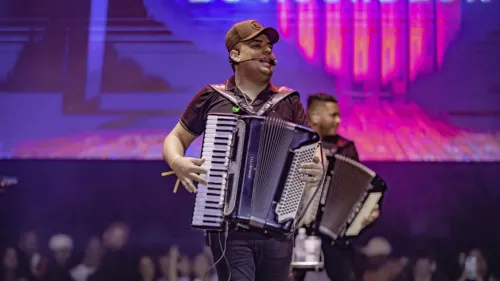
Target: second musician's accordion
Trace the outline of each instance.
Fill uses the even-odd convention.
[[[363,227],[363,220],[368,217],[373,209],[382,199],[386,190],[386,182],[372,170],[357,161],[341,155],[336,154],[328,158],[328,166],[326,176],[323,187],[314,198],[304,217],[303,223],[307,225],[312,225],[312,228],[331,238],[332,243],[343,244],[350,243],[349,239],[359,235]]]
[[[194,211],[191,225],[196,228],[208,230],[222,230],[227,222],[246,228],[255,228],[265,232],[269,231],[288,235],[292,234],[305,186],[298,171],[301,164],[311,162],[320,143],[319,135],[310,128],[284,121],[280,119],[257,116],[243,116],[227,114],[209,114],[207,119],[202,148],[202,158],[207,159],[202,166],[208,173],[203,175],[208,182],[207,186],[198,182]]]

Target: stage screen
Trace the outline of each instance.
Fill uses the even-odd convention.
[[[309,95],[320,92],[331,94],[339,100],[342,122],[338,133],[355,141],[361,160],[380,161],[500,161],[500,48],[498,44],[500,35],[499,1],[422,0],[418,1],[388,0],[323,0],[319,1],[263,0],[79,0],[72,4],[59,0],[44,0],[48,6],[62,2],[63,8],[37,15],[28,14],[13,4],[4,10],[9,18],[0,30],[0,120],[0,158],[155,159],[160,159],[163,140],[177,122],[185,107],[196,92],[205,85],[222,83],[232,75],[224,42],[225,34],[232,24],[241,20],[252,19],[277,29],[281,37],[274,49],[278,62],[272,82],[298,90],[305,106]],[[200,155],[202,140],[200,136],[186,153],[196,158]]]

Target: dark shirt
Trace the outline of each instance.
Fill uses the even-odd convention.
[[[337,154],[345,156],[359,162],[359,157],[354,142],[343,137],[339,135],[333,136],[327,136],[322,138],[322,142],[324,151],[326,156],[333,156],[333,154]]]
[[[229,100],[214,90],[209,86],[204,86],[193,98],[185,110],[180,120],[180,124],[188,131],[195,136],[201,135],[205,129],[207,115],[211,113],[229,113],[234,114],[233,111],[234,104]],[[294,92],[276,105],[270,110],[263,114],[263,116],[282,118],[286,121],[302,125],[308,125],[307,117],[298,92]],[[269,83],[268,87],[259,94],[252,103],[253,108],[256,112],[271,98],[278,92],[279,87]],[[230,92],[244,100],[245,96],[236,86],[234,76],[225,82],[226,91]],[[246,114],[242,109],[238,114]]]

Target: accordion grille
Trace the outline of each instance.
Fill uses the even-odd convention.
[[[372,171],[359,163],[347,157],[339,155],[335,155],[336,158],[330,185],[327,192],[325,210],[320,225],[320,229],[334,239],[340,235],[346,224],[353,220],[357,210],[361,206],[363,198],[365,197],[369,187],[376,174]]]
[[[312,162],[315,152],[319,144],[315,143],[310,145],[304,146],[294,151],[294,155],[287,180],[284,187],[283,192],[278,205],[276,209],[277,219],[280,223],[288,219],[295,219],[298,209],[300,205],[306,183],[301,180],[301,175],[299,172],[300,164]]]

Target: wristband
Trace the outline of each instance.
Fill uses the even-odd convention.
[[[175,156],[172,161],[170,165],[170,168],[173,169],[173,166],[176,160],[180,157],[182,157],[180,154],[176,156]]]

